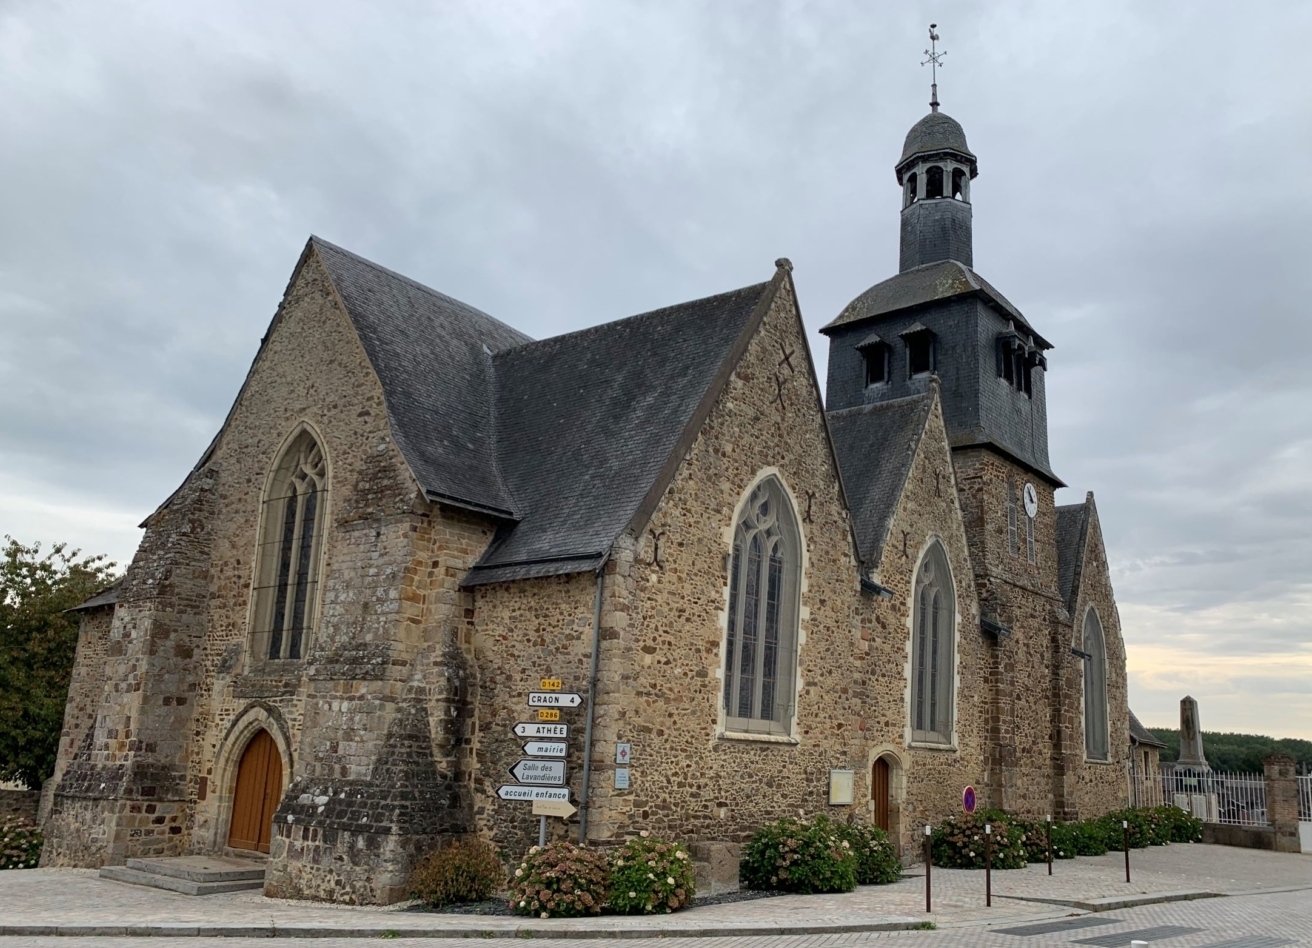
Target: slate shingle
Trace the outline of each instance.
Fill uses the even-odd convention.
[[[1168,747],[1165,743],[1155,737],[1148,729],[1143,726],[1133,711],[1129,709],[1129,729],[1132,740],[1138,744],[1163,748]]]
[[[967,295],[980,296],[997,307],[1035,339],[1036,344],[1046,349],[1052,346],[1032,328],[1017,308],[974,270],[955,260],[943,260],[912,268],[874,285],[854,299],[835,319],[822,328],[822,332],[911,307]]]
[[[715,381],[733,369],[728,360],[774,284],[764,283],[498,352],[495,357],[497,440],[501,470],[520,515],[518,524],[504,529],[463,583],[469,585],[594,568],[635,515],[687,431],[691,419]]]
[[[876,568],[887,538],[888,529],[925,428],[933,401],[933,394],[924,394],[826,413],[850,510],[862,563],[868,569]]]
[[[1090,505],[1088,499],[1081,504],[1056,506],[1056,543],[1059,591],[1068,609],[1073,609],[1076,590],[1076,578],[1082,566]]]
[[[314,236],[310,239],[339,293],[384,390],[393,435],[407,463],[429,497],[481,509],[502,516],[514,516],[518,511],[499,474],[494,439],[492,353],[531,341],[529,337],[478,310]]]

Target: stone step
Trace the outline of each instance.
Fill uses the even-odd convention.
[[[209,883],[239,881],[263,881],[265,876],[265,859],[240,859],[217,856],[184,856],[167,858],[131,858],[126,861],[126,868],[196,882]]]
[[[237,891],[262,888],[264,880],[235,880],[219,882],[199,882],[129,868],[125,866],[108,866],[100,868],[99,877],[121,882],[151,887],[191,896],[202,896]]]

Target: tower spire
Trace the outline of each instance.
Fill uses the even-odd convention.
[[[932,113],[937,113],[939,109],[939,103],[937,93],[936,71],[938,66],[943,64],[942,59],[946,54],[946,50],[941,52],[936,50],[936,44],[940,37],[936,32],[936,24],[931,23],[929,27],[929,34],[931,41],[931,49],[925,50],[926,60],[922,61],[921,65],[930,64],[932,73],[931,98],[930,105]]]

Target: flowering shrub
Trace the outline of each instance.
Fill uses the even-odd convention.
[[[612,853],[610,877],[610,907],[619,912],[633,914],[668,913],[687,906],[693,897],[695,889],[695,872],[690,854],[680,845],[652,838],[644,831],[642,837],[629,841]]]
[[[786,891],[807,894],[818,893],[851,892],[856,886],[857,859],[849,842],[841,838],[834,823],[823,815],[811,821],[785,818],[761,827],[744,848],[740,865],[740,879],[748,888]]]
[[[607,859],[601,852],[558,840],[543,847],[533,846],[510,878],[510,907],[515,913],[542,918],[598,915],[607,900],[610,869]]]
[[[488,843],[476,837],[466,837],[457,840],[425,857],[414,870],[410,882],[411,896],[435,908],[451,904],[484,901],[494,893],[504,879],[505,869],[495,849]]]
[[[1154,808],[1166,825],[1169,841],[1175,843],[1202,842],[1202,821],[1183,809],[1172,805],[1165,805]]]
[[[885,831],[877,827],[856,823],[833,823],[834,829],[840,839],[848,844],[856,860],[856,884],[861,885],[890,884],[901,879],[902,866],[894,845]]]
[[[1027,859],[1024,828],[1014,824],[1013,819],[997,810],[955,817],[944,821],[934,828],[931,838],[931,848],[934,864],[946,868],[981,869],[985,867],[986,848],[985,825],[992,824],[992,867],[996,869],[1010,869],[1023,868],[1027,863]]]
[[[0,870],[36,868],[38,863],[43,841],[42,835],[32,822],[20,817],[10,817],[0,823]]]

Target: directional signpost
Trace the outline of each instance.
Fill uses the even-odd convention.
[[[539,816],[539,845],[546,845],[546,820],[548,816],[567,818],[577,811],[570,801],[565,759],[568,753],[569,725],[560,723],[561,709],[578,708],[583,702],[583,695],[563,691],[563,679],[543,677],[540,681],[540,691],[529,692],[526,706],[536,710],[537,722],[517,722],[512,729],[516,737],[526,739],[522,746],[524,756],[509,769],[517,784],[498,787],[498,797],[503,800],[533,803],[533,814]]]

